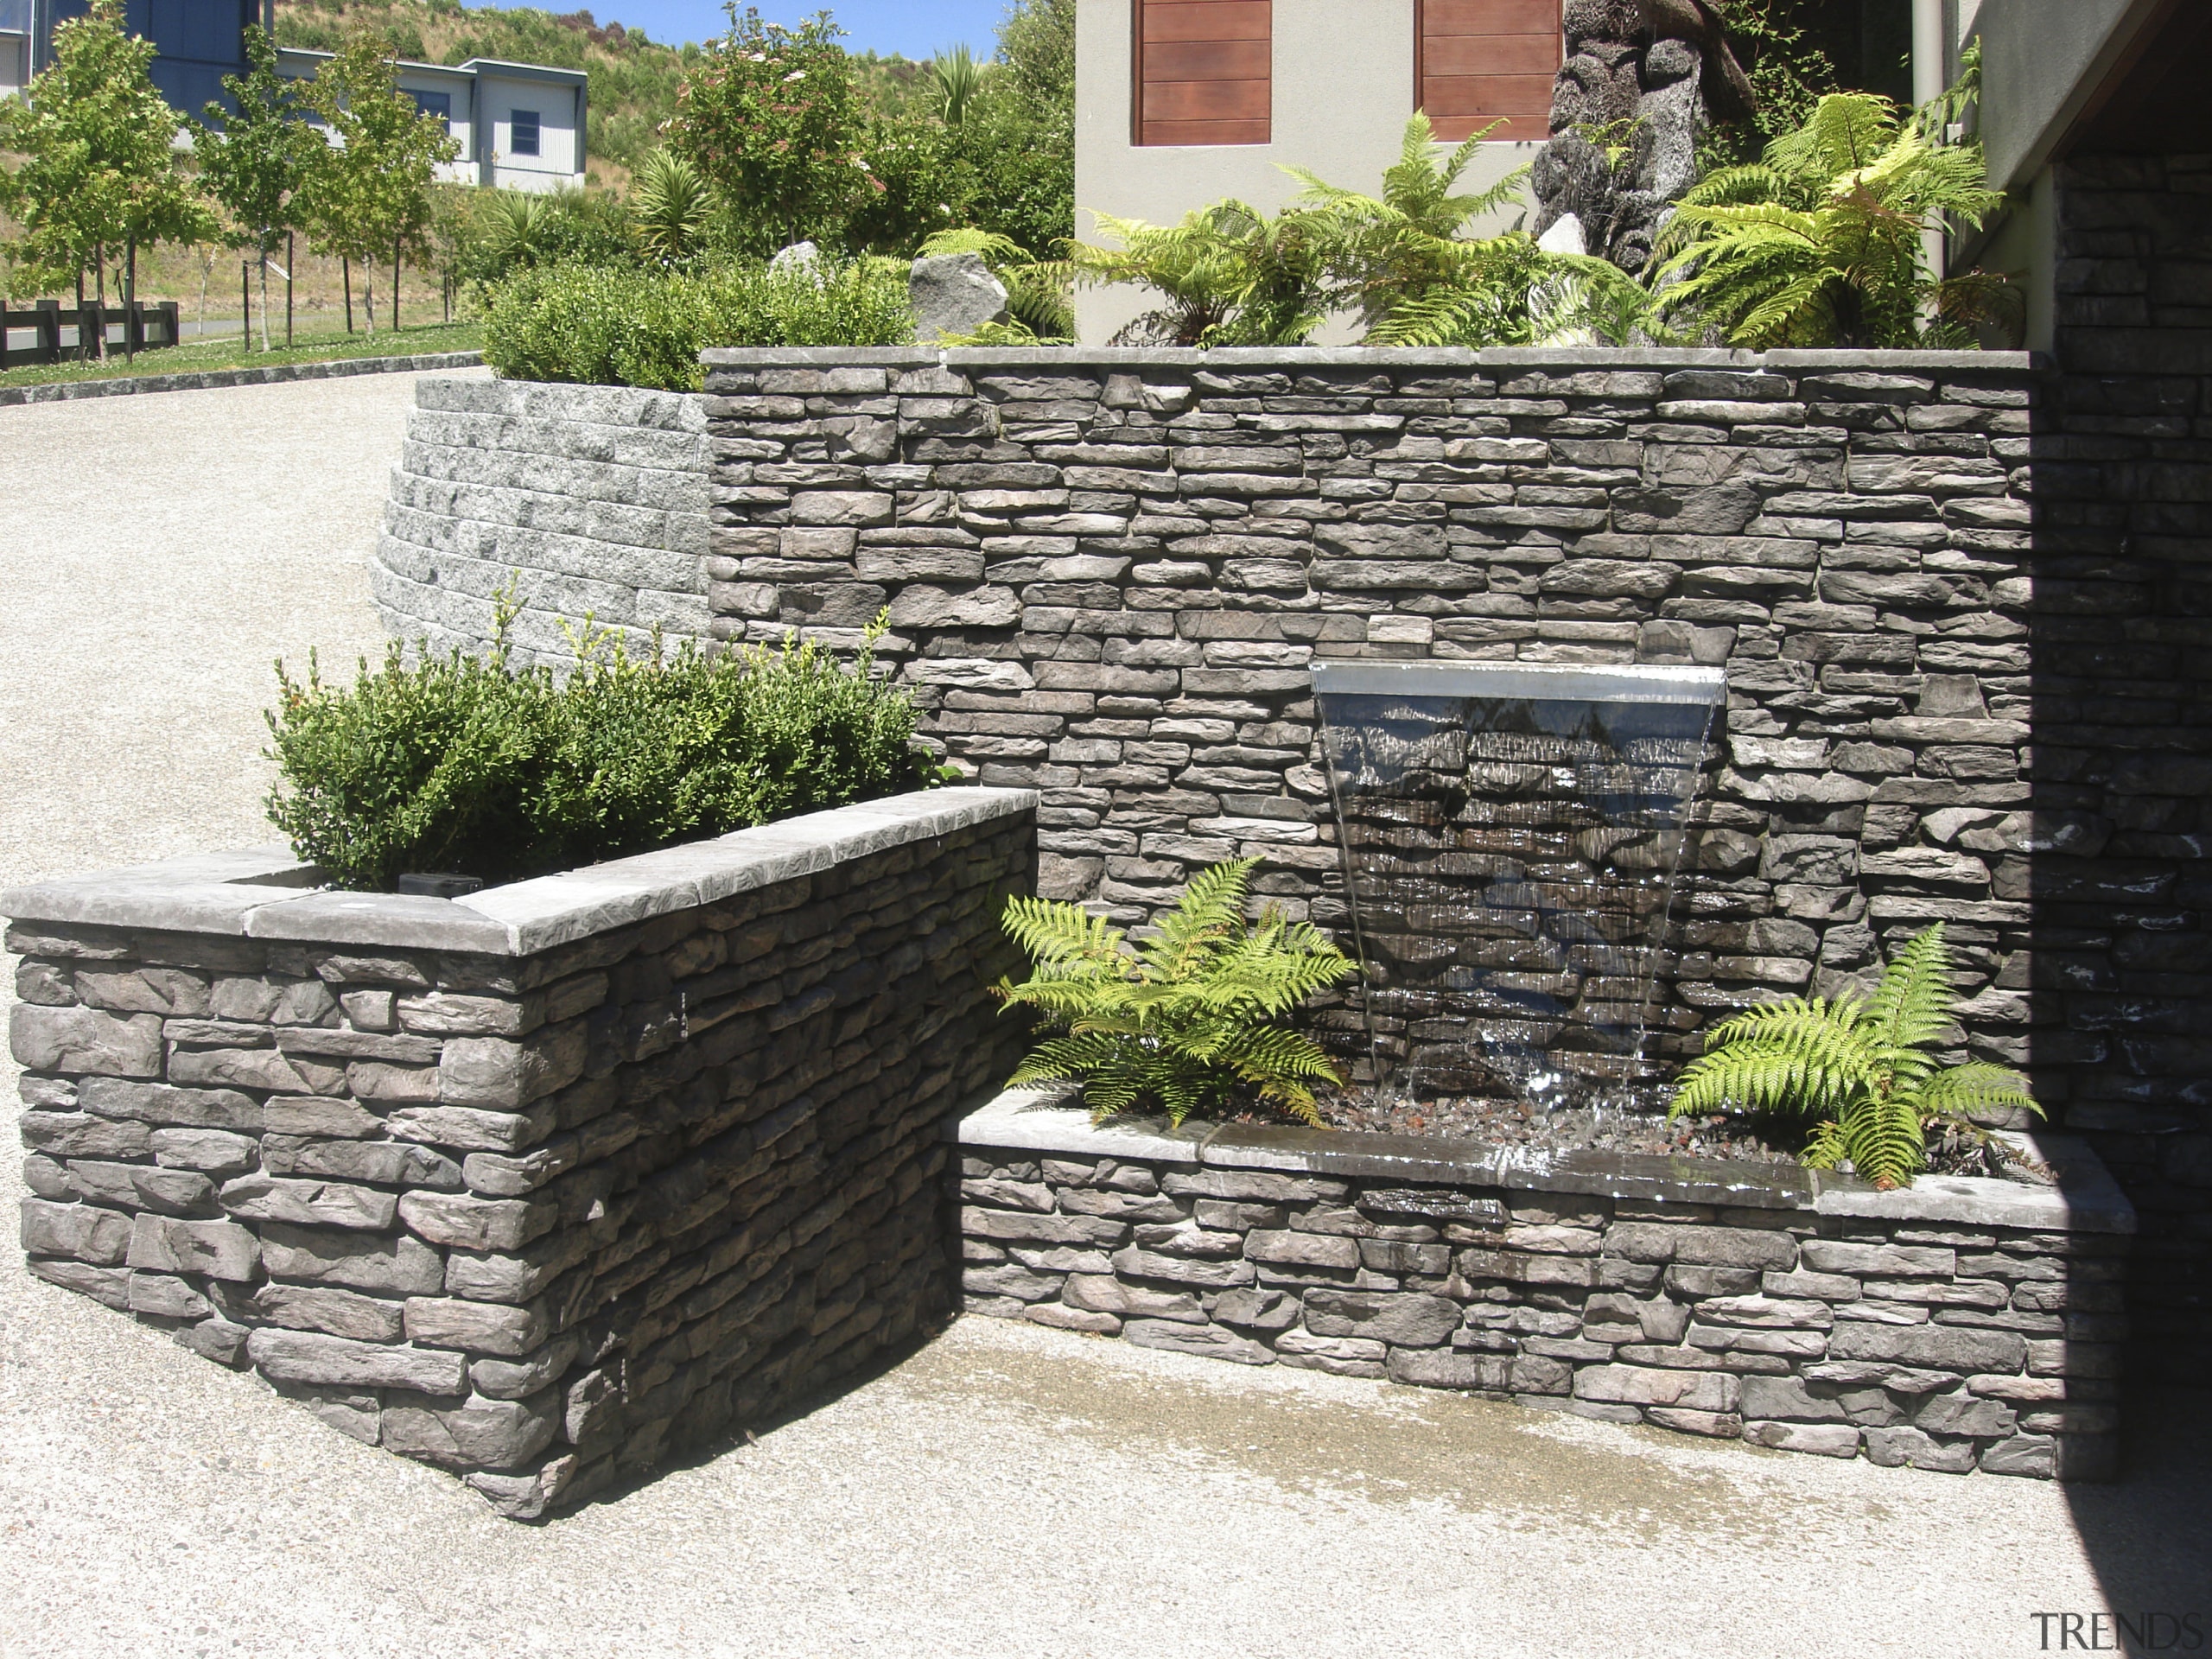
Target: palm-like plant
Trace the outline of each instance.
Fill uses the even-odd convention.
[[[637,173],[630,205],[640,246],[649,257],[673,265],[700,251],[714,207],[711,188],[705,177],[690,161],[664,148],[649,154]]]
[[[2016,329],[2021,310],[2017,289],[1984,272],[1935,281],[1923,270],[1923,234],[1947,216],[1978,229],[2003,198],[1987,187],[1979,144],[1944,145],[1883,97],[1853,92],[1823,97],[1802,127],[1772,142],[1759,163],[1717,170],[1685,194],[1660,247],[1666,257],[1654,283],[1659,304],[1678,323],[1716,325],[1733,344],[1751,347],[1837,346],[1853,348],[1974,344],[1981,325]]]
[[[966,44],[962,44],[937,52],[931,65],[938,95],[938,114],[947,128],[961,126],[981,92],[986,69]]]
[[[1133,950],[1124,948],[1124,935],[1074,904],[1020,897],[1009,899],[1002,925],[1037,963],[1026,983],[1001,981],[995,992],[1007,1005],[1034,1007],[1056,1031],[1027,1058],[1009,1084],[1019,1088],[1079,1078],[1095,1120],[1144,1104],[1157,1105],[1178,1125],[1193,1110],[1219,1109],[1243,1090],[1300,1122],[1319,1126],[1313,1084],[1343,1083],[1344,1074],[1313,1039],[1276,1023],[1313,992],[1355,971],[1355,964],[1306,923],[1292,923],[1277,906],[1248,924],[1244,903],[1255,858],[1217,865],[1198,874],[1154,935]]]
[[[1684,1070],[1669,1117],[1732,1108],[1824,1117],[1815,1129],[1804,1160],[1814,1168],[1835,1168],[1846,1160],[1879,1189],[1905,1185],[1925,1166],[1926,1128],[1936,1121],[1957,1121],[1978,1109],[2018,1108],[2041,1114],[2022,1076],[1986,1061],[1941,1067],[1927,1051],[1952,1025],[1950,956],[1938,922],[1909,942],[1885,972],[1871,998],[1794,997],[1748,1010],[1714,1029],[1706,1052]]]
[[[1462,192],[1459,183],[1491,129],[1476,133],[1440,161],[1432,124],[1424,112],[1416,112],[1404,130],[1400,159],[1386,168],[1379,196],[1331,184],[1306,168],[1285,168],[1306,188],[1298,199],[1319,236],[1337,304],[1357,310],[1373,344],[1404,344],[1413,319],[1426,317],[1433,334],[1437,317],[1457,315],[1479,339],[1450,343],[1501,344],[1526,321],[1528,289],[1546,266],[1547,257],[1525,234],[1516,231],[1490,238],[1467,238],[1470,224],[1519,203],[1529,170],[1517,168],[1485,191]]]
[[[1174,226],[1155,226],[1139,220],[1097,215],[1098,229],[1122,245],[1113,248],[1076,245],[1071,254],[1077,280],[1093,285],[1132,283],[1151,289],[1165,302],[1121,330],[1113,344],[1194,346],[1302,344],[1319,327],[1329,308],[1323,293],[1323,239],[1312,216],[1291,212],[1272,219],[1239,200],[1225,200],[1187,214]]]

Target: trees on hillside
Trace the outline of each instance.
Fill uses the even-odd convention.
[[[334,57],[325,61],[303,92],[305,105],[324,123],[329,142],[308,168],[296,191],[298,219],[321,251],[344,257],[362,270],[369,330],[375,333],[374,274],[384,260],[426,251],[432,216],[430,190],[436,166],[456,157],[460,148],[439,119],[424,113],[396,83],[394,55],[387,43],[365,33],[350,38]]]

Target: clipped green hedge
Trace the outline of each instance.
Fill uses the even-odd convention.
[[[345,690],[323,684],[313,666],[302,683],[279,669],[280,703],[268,716],[281,775],[268,814],[298,853],[345,887],[389,891],[402,873],[461,873],[497,882],[554,872],[820,810],[931,786],[950,776],[913,743],[916,714],[907,695],[874,672],[868,650],[849,668],[812,644],[736,651],[711,660],[689,645],[664,657],[638,657],[583,640],[581,664],[563,682],[543,667],[510,673],[503,645],[482,661],[457,653],[409,664],[396,644],[384,664]]]
[[[634,270],[566,264],[522,270],[494,290],[486,318],[484,348],[487,361],[503,378],[696,391],[702,385],[698,353],[711,346],[864,346],[909,344],[913,335],[904,264],[864,259],[772,272],[762,265],[730,266],[702,272]]]

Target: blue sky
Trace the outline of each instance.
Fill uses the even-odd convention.
[[[964,41],[983,54],[995,44],[996,28],[1005,9],[1004,0],[843,0],[843,3],[829,3],[827,0],[755,0],[765,19],[790,25],[827,6],[847,33],[848,49],[926,58],[939,48]],[[586,0],[600,24],[615,21],[645,29],[654,40],[671,43],[700,41],[722,33],[728,23],[721,7],[711,0]],[[565,6],[542,0],[549,10],[562,11]]]

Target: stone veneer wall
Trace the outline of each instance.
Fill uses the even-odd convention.
[[[1795,1169],[1579,1154],[1548,1166],[1457,1142],[1268,1129],[1096,1130],[1074,1113],[1011,1094],[957,1124],[967,1308],[1250,1365],[1275,1363],[1430,1387],[1779,1448],[1934,1470],[2101,1478],[2115,1471],[2124,1270],[2133,1213],[2091,1154],[2054,1137],[2046,1148],[2067,1174],[2063,1190],[1932,1177],[1893,1194]]]
[[[518,661],[563,663],[573,656],[561,624],[592,621],[639,645],[658,628],[671,640],[708,634],[707,576],[709,442],[698,397],[644,390],[429,378],[420,382],[371,569],[373,594],[394,635],[440,650],[480,645],[492,632],[499,595],[508,589],[519,608],[509,632]]]
[[[22,1242],[34,1274],[130,1313],[219,1363],[250,1368],[359,1439],[456,1471],[507,1514],[531,1518],[652,1466],[675,1447],[735,1430],[848,1374],[952,1309],[944,1196],[945,1114],[1007,1075],[1020,1037],[985,989],[1010,963],[996,921],[1004,894],[1033,884],[1033,798],[1013,791],[953,789],[844,809],[454,901],[302,891],[310,875],[283,855],[225,855],[10,892],[8,948],[22,956],[11,1034],[27,1109]]]
[[[2069,1069],[2068,1123],[2090,1135],[2144,1217],[2130,1290],[2137,1339],[2130,1374],[2202,1387],[2212,1376],[2212,156],[2082,158],[2057,168],[2056,359],[2035,461],[2037,602],[2032,620],[2033,805],[2038,816],[2102,855],[2096,866],[2039,855],[2031,864],[2034,1006],[2037,1025],[2060,1027],[2035,1045]]]
[[[2133,1292],[2141,1376],[2201,1381],[2212,1354],[2205,1286],[2212,1267],[2212,1058],[2202,864],[2212,734],[2202,692],[2206,588],[2198,560],[2212,487],[2200,457],[2209,358],[2196,294],[2208,243],[2199,173],[2139,159],[2068,174],[2060,375],[2001,353],[813,352],[711,353],[706,412],[716,455],[707,597],[715,638],[766,641],[796,628],[840,643],[887,605],[893,630],[882,646],[927,704],[927,729],[984,782],[1039,788],[1045,889],[1141,918],[1205,861],[1260,853],[1266,893],[1328,925],[1343,919],[1306,672],[1314,655],[1713,663],[1727,667],[1732,704],[1693,845],[1661,1046],[1680,1058],[1711,1014],[1782,990],[1835,990],[1938,916],[1964,957],[1969,1047],[2029,1069],[2055,1120],[2090,1134],[2142,1209]],[[487,541],[480,584],[497,585],[499,548]]]

